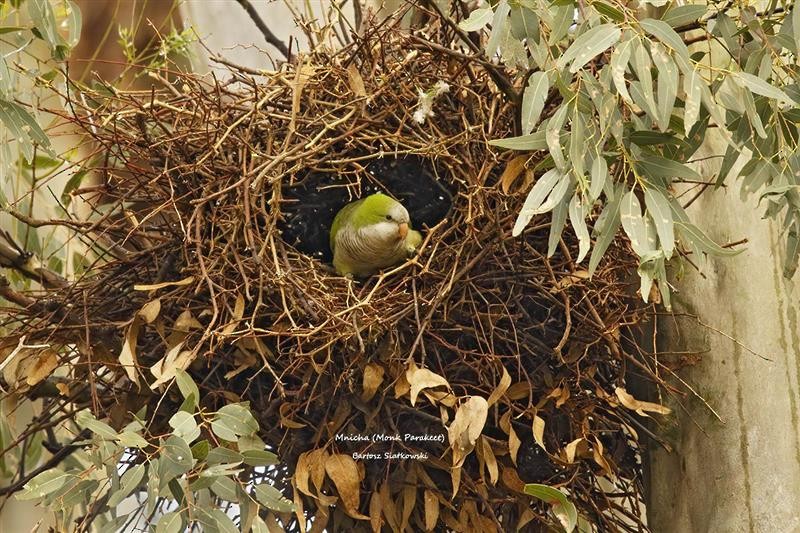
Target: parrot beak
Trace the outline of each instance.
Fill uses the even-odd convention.
[[[409,229],[409,227],[407,223],[401,223],[400,225],[399,223],[398,234],[400,238],[401,239],[405,239],[408,233]]]

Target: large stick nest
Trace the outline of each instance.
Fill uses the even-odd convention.
[[[68,97],[74,113],[67,118],[85,129],[95,149],[85,166],[102,177],[102,186],[74,190],[73,194],[96,195],[89,223],[64,220],[86,246],[84,273],[68,283],[29,292],[30,304],[13,310],[11,323],[29,343],[55,345],[61,362],[71,366],[71,401],[85,403],[117,426],[145,404],[158,430],[181,403],[174,386],[165,391],[176,368],[186,368],[201,386],[204,407],[211,411],[229,401],[249,401],[262,426],[261,438],[280,456],[285,467],[265,473],[290,492],[317,531],[363,531],[382,523],[389,528],[505,531],[553,524],[546,505],[522,493],[524,482],[560,486],[600,531],[641,531],[640,418],[619,403],[628,365],[648,366],[630,331],[645,315],[628,281],[636,262],[624,242],[614,242],[591,279],[575,260],[577,241],[568,227],[553,258],[546,257],[550,218],[536,218],[519,239],[510,236],[527,188],[504,193],[498,182],[508,154],[490,149],[486,140],[513,135],[514,109],[480,66],[411,37],[387,33],[367,38],[332,56],[317,52],[275,72],[257,73],[230,66],[235,83],[178,73],[170,87],[143,93],[100,90]],[[373,190],[383,190],[403,200],[426,239],[420,254],[405,264],[358,283],[336,275],[328,265],[327,229],[337,208]],[[434,99],[433,114],[421,124],[413,118],[420,92],[446,81],[450,90]],[[362,442],[340,436],[407,434],[439,439]],[[354,452],[381,454],[380,459],[351,459]],[[384,452],[424,455],[383,459]],[[296,519],[284,518],[290,529],[300,529]]]

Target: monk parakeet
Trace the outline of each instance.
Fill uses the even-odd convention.
[[[399,202],[382,193],[376,193],[362,199],[349,203],[340,210],[335,217],[330,232],[330,246],[333,253],[333,264],[337,272],[342,275],[361,278],[369,276],[384,268],[396,265],[412,254],[422,242],[422,234],[410,228],[409,213]]]

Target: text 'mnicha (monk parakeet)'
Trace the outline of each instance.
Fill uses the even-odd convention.
[[[377,193],[347,204],[335,216],[330,233],[330,246],[333,253],[333,265],[340,275],[362,278],[372,275],[381,269],[396,265],[411,255],[418,248],[422,241],[422,235],[417,231],[411,229],[409,213],[399,202],[382,193]]]

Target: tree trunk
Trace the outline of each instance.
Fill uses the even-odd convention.
[[[665,433],[675,449],[671,454],[658,448],[650,456],[648,518],[654,533],[800,531],[800,426],[798,420],[800,369],[800,334],[797,293],[792,291],[792,283],[783,278],[780,253],[785,240],[776,224],[760,218],[766,205],[757,206],[757,197],[740,201],[739,182],[730,181],[727,190],[699,197],[689,212],[697,225],[710,230],[710,236],[722,244],[748,238],[745,251],[736,257],[692,258],[706,278],[687,265],[684,278],[677,282],[679,292],[674,299],[675,317],[662,315],[658,324],[661,350],[677,352],[663,355],[663,361],[688,361],[694,356],[698,362],[678,372],[719,415],[721,422],[697,395],[678,402],[669,400],[676,411]],[[702,174],[713,181],[716,168],[705,167]],[[682,313],[697,316],[704,325]]]

